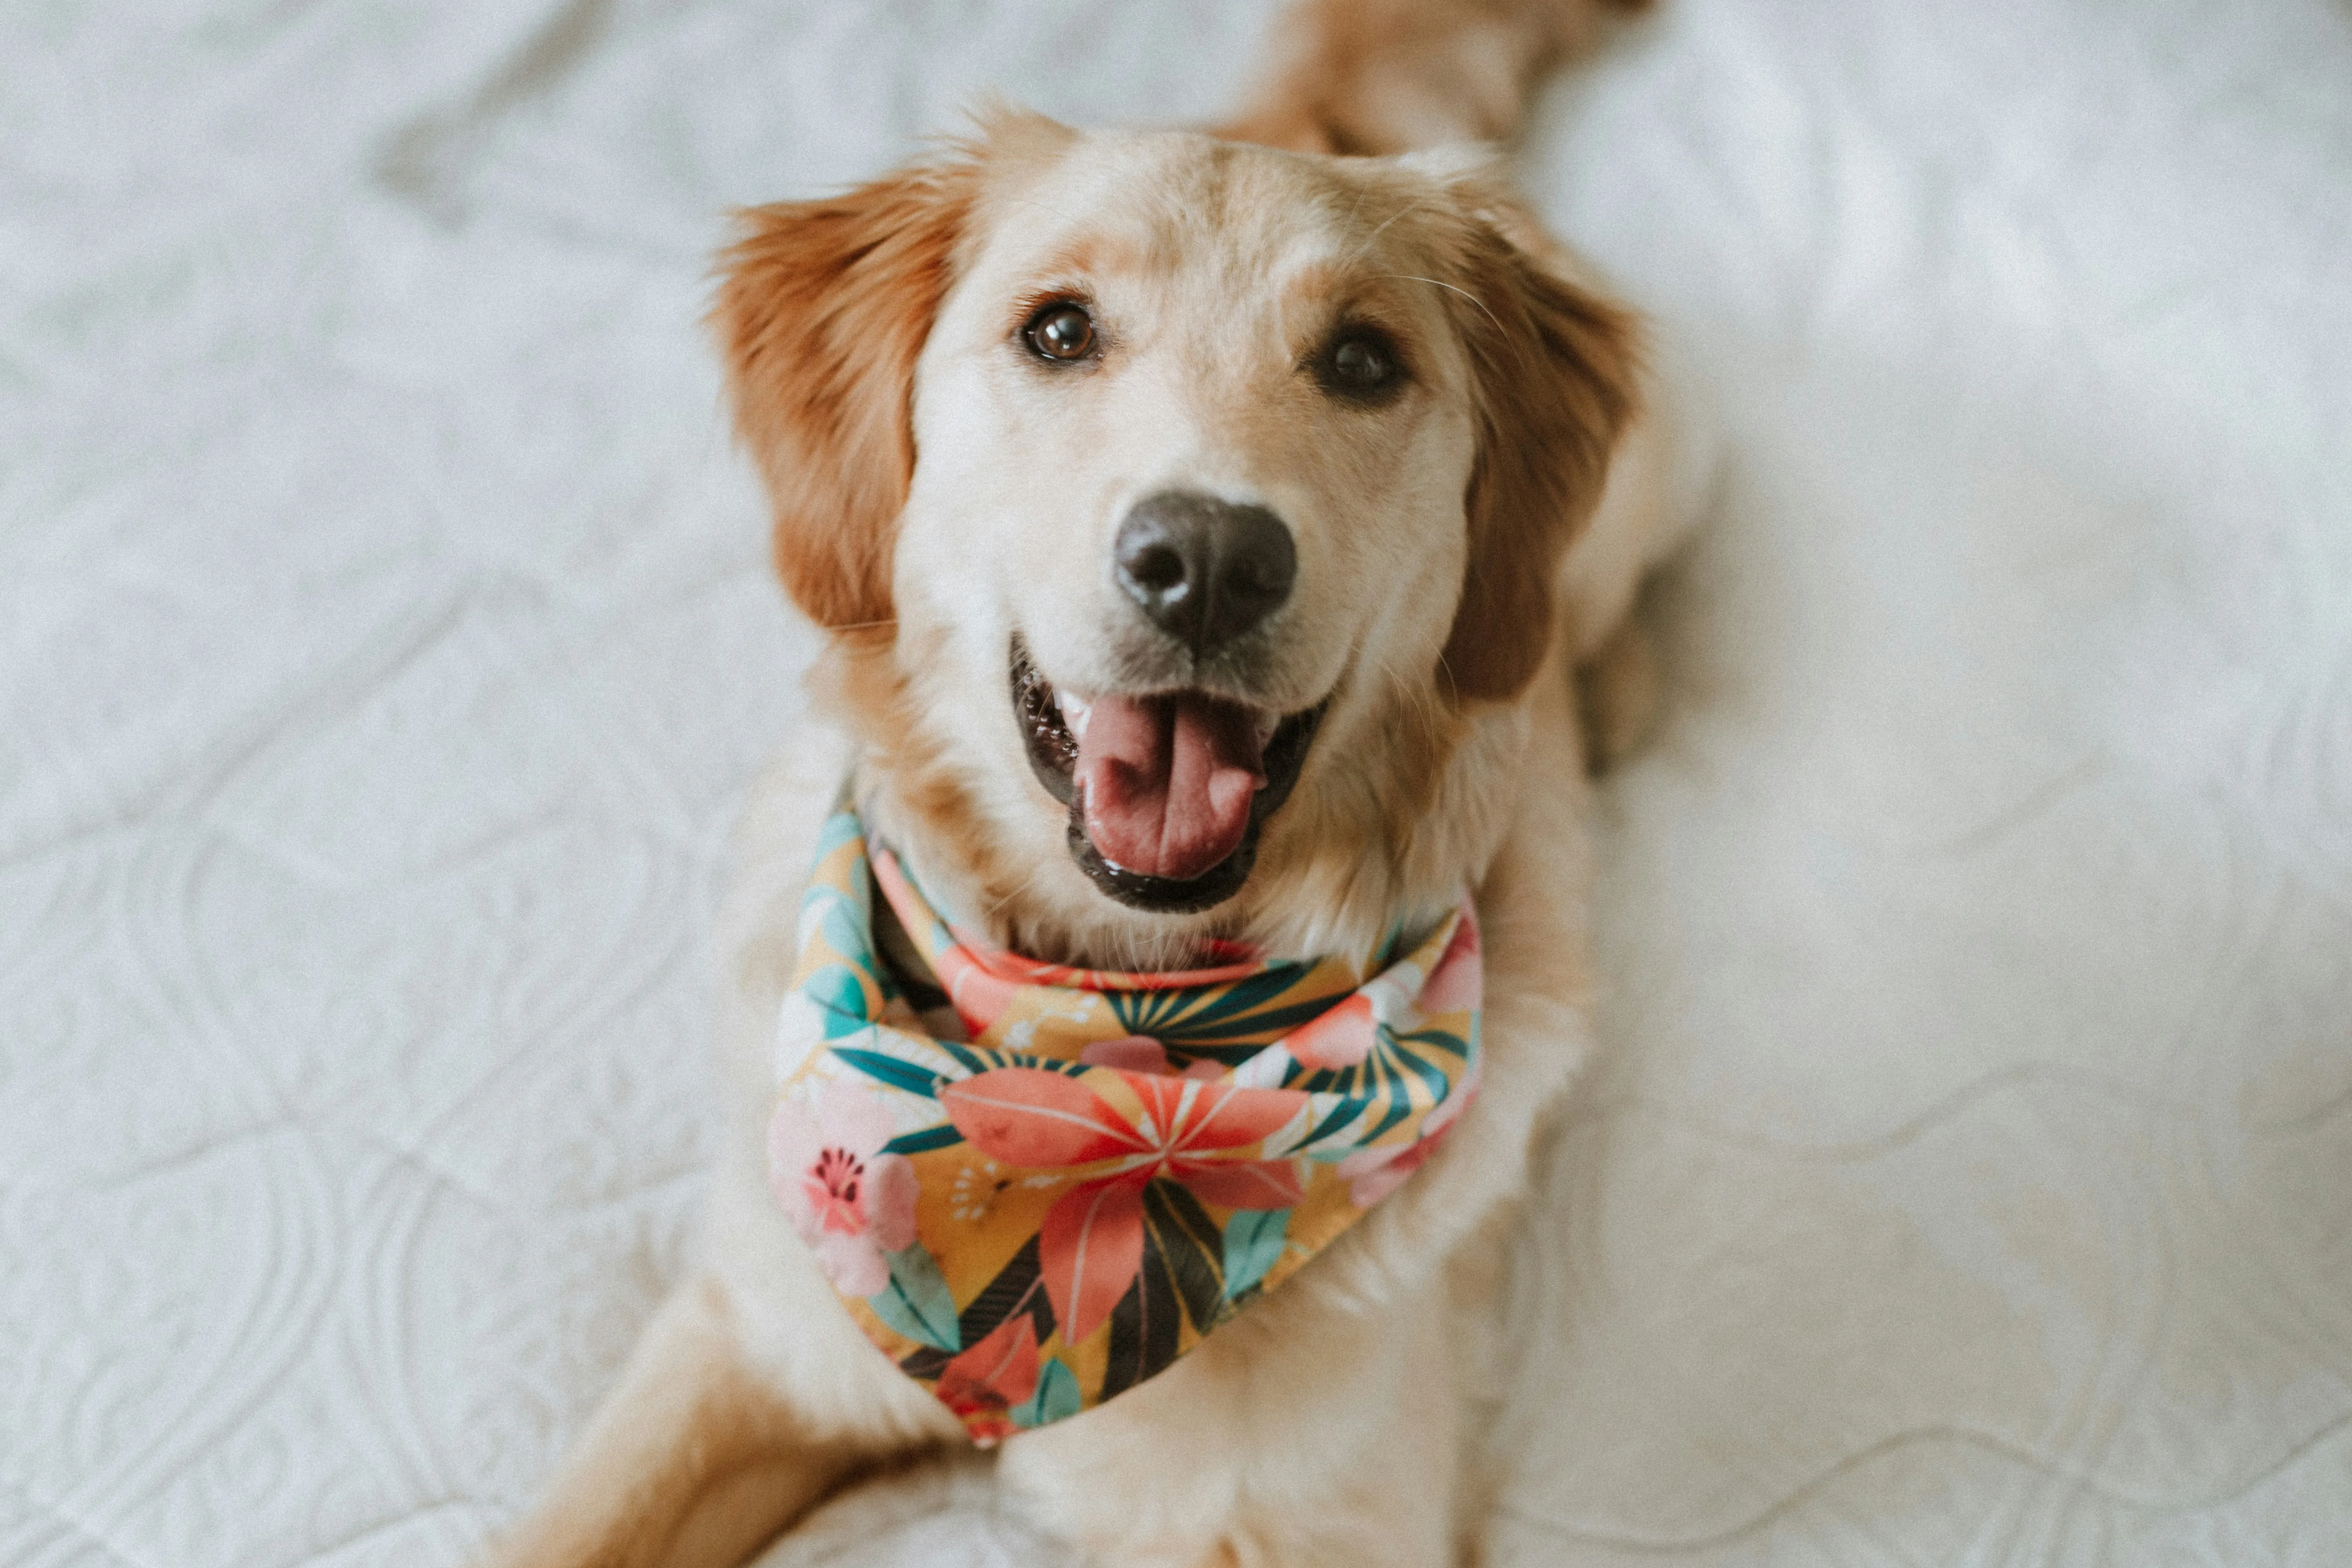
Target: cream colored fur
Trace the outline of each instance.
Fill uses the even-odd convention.
[[[1663,440],[1654,419],[1619,433],[1605,490],[1563,563],[1536,673],[1507,698],[1454,694],[1444,670],[1456,595],[1481,545],[1463,510],[1482,440],[1463,309],[1442,284],[1469,236],[1502,229],[1531,267],[1570,266],[1484,176],[1448,156],[1339,162],[1169,133],[1087,135],[1013,120],[982,149],[946,287],[912,371],[912,466],[887,562],[896,627],[845,634],[830,665],[837,696],[890,690],[897,734],[854,710],[832,742],[802,741],[757,792],[740,837],[741,877],[727,914],[721,1136],[700,1267],[662,1310],[551,1494],[495,1556],[505,1568],[730,1568],[857,1472],[962,1441],[958,1423],[864,1341],[768,1194],[763,1131],[776,1089],[770,1034],[793,960],[796,906],[815,831],[846,772],[871,819],[957,912],[1041,957],[1167,960],[1204,933],[1246,936],[1279,957],[1370,946],[1391,922],[1434,915],[1466,882],[1478,899],[1487,961],[1485,1089],[1432,1161],[1309,1267],[1161,1375],[1094,1411],[1003,1445],[1001,1484],[1036,1521],[1110,1564],[1441,1564],[1475,1551],[1479,1478],[1465,1468],[1463,1393],[1481,1382],[1498,1231],[1525,1188],[1530,1142],[1588,1053],[1586,751],[1570,671],[1612,645],[1643,573],[1662,551]],[[1198,918],[1150,915],[1111,904],[1069,862],[1060,813],[1031,779],[1008,713],[1003,650],[1016,630],[1058,685],[1114,685],[1129,623],[1096,563],[1129,500],[1174,483],[1271,504],[1297,535],[1300,584],[1256,700],[1283,711],[1333,699],[1296,795],[1270,821],[1257,869],[1234,905]],[[1331,407],[1280,374],[1339,292],[1374,297],[1408,336],[1418,385],[1393,417]],[[1128,370],[1084,387],[1006,372],[1003,321],[1041,282],[1082,281],[1128,336]]]

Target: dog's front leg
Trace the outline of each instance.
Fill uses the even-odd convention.
[[[547,1496],[487,1558],[489,1568],[737,1568],[835,1485],[859,1457],[854,1447],[817,1441],[746,1355],[727,1289],[715,1276],[684,1283],[659,1310]]]

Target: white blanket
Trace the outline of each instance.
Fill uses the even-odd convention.
[[[1605,792],[1603,1059],[1563,1134],[1514,1296],[1524,1375],[1495,1426],[1502,1564],[2342,1563],[2352,1556],[2352,21],[2336,2],[1676,0],[1546,102],[1522,171],[1549,216],[1654,314],[1722,454],[1699,542],[1655,595],[1672,680],[1662,734]],[[883,168],[989,88],[1084,123],[1204,117],[1234,99],[1271,0],[705,4],[501,0],[313,6],[223,1],[15,11],[0,26],[0,1562],[26,1568],[453,1566],[538,1488],[683,1258],[704,1153],[709,919],[746,779],[803,721],[793,675],[811,647],[761,571],[760,511],[696,323],[728,205],[815,191]],[[887,1567],[1031,1561],[974,1473],[850,1498],[783,1561]]]

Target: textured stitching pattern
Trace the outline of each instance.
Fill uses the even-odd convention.
[[[2331,0],[2216,10],[2195,0],[2020,0],[2000,20],[1897,0],[1676,0],[1538,116],[1524,174],[1551,216],[1654,313],[1721,454],[1705,538],[1661,594],[1672,704],[1659,742],[1607,790],[1605,1062],[1561,1132],[1513,1292],[1519,1376],[1495,1424],[1502,1564],[2340,1564],[2352,1546],[2352,520],[2343,489],[2352,367],[2352,20]],[[800,720],[791,675],[810,651],[763,575],[755,488],[728,447],[697,322],[725,206],[815,191],[880,169],[987,85],[1078,121],[1205,117],[1234,100],[1271,5],[437,3],[144,7],[12,24],[0,59],[0,1562],[37,1568],[452,1565],[538,1486],[681,1261],[703,1164],[710,917],[745,780]],[[789,1561],[866,1565],[1032,1561],[974,1474],[846,1499]]]

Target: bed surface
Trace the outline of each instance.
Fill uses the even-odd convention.
[[[1524,1373],[1492,1439],[1508,1470],[1496,1560],[1517,1564],[2337,1564],[2352,1556],[2352,14],[2337,4],[1677,0],[1545,100],[1520,170],[1548,216],[1651,312],[1711,453],[1702,537],[1654,594],[1671,698],[1658,739],[1603,791],[1601,1058],[1554,1152],[1510,1300]],[[22,15],[0,54],[0,1561],[22,1568],[452,1568],[535,1490],[686,1255],[698,1194],[715,974],[707,935],[748,779],[804,721],[793,674],[812,648],[762,573],[759,501],[727,437],[698,320],[728,205],[818,191],[882,169],[988,88],[1078,122],[1203,118],[1234,100],[1272,7],[1265,1],[660,5],[633,0],[296,7],[245,2]],[[776,1563],[890,1568],[1051,1560],[961,1471],[847,1498]]]

